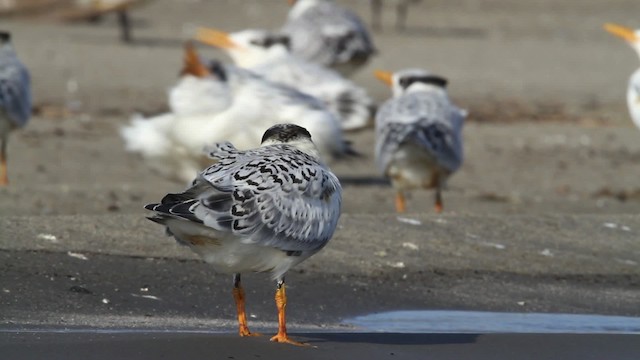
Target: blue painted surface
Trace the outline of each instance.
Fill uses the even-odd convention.
[[[640,334],[640,318],[634,317],[595,315],[532,313],[511,313],[489,312],[459,311],[393,311],[391,312],[379,313],[347,319],[344,323],[356,326],[358,331],[415,333],[563,333],[586,334]]]

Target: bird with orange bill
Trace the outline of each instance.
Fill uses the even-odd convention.
[[[376,143],[375,148],[376,164],[380,172],[390,179],[392,185],[396,192],[395,204],[398,214],[406,211],[405,193],[411,190],[422,188],[435,190],[435,210],[438,214],[443,210],[442,191],[448,178],[462,165],[463,157],[462,128],[467,112],[455,106],[449,99],[446,88],[447,82],[445,78],[430,73],[421,69],[407,69],[393,73],[379,70],[375,72],[377,78],[392,88],[393,96],[381,105],[376,115],[375,123],[376,131]]]
[[[640,68],[638,68],[631,76],[628,83],[627,94],[627,103],[631,118],[635,125],[640,129]],[[636,52],[640,58],[640,29],[636,30],[624,26],[608,23],[603,26],[606,31],[625,40]]]
[[[166,177],[180,181],[188,182],[205,167],[211,164],[211,160],[203,154],[202,150],[205,146],[222,141],[231,141],[241,150],[258,147],[262,135],[270,126],[280,123],[293,123],[307,128],[324,159],[329,160],[355,154],[344,137],[337,118],[318,100],[288,87],[270,82],[249,71],[215,61],[204,65],[193,46],[189,43],[185,46],[184,66],[179,82],[169,91],[169,104],[172,111],[150,118],[135,116],[129,125],[120,130],[128,151],[141,154],[149,166]]]
[[[321,100],[341,121],[341,127],[345,130],[354,130],[369,126],[371,122],[373,101],[368,95],[365,89],[345,78],[335,71],[319,64],[310,62],[292,54],[290,50],[290,36],[258,29],[250,29],[232,33],[227,33],[216,29],[206,28],[199,28],[195,38],[201,42],[224,50],[234,61],[236,65],[250,70],[271,81],[289,86]]]
[[[291,49],[293,54],[309,61],[333,68],[345,76],[349,76],[355,71],[365,65],[376,52],[372,39],[364,23],[356,13],[338,4],[333,0],[288,0],[292,6],[288,14],[287,19],[281,31],[291,37]]]

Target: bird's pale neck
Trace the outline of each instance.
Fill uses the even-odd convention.
[[[302,139],[297,139],[284,142],[278,141],[274,139],[269,139],[264,141],[261,146],[274,145],[287,145],[292,146],[301,151],[307,154],[315,159],[320,159],[320,155],[319,151],[316,146],[312,141],[307,138],[300,138]]]
[[[412,83],[408,88],[404,89],[398,87],[394,87],[393,91],[395,96],[400,96],[406,94],[410,94],[419,92],[426,93],[442,95],[446,96],[446,91],[444,88],[430,84],[420,83]]]

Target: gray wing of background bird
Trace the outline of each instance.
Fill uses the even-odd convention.
[[[4,45],[0,50],[0,108],[4,110],[15,126],[20,127],[24,126],[27,122],[31,115],[30,76],[26,68],[17,57],[10,45]]]
[[[258,74],[252,71],[234,66],[226,63],[224,67],[231,81],[235,81],[241,84],[250,86],[260,82],[268,84],[268,86],[255,86],[254,96],[263,99],[263,103],[267,106],[280,106],[292,104],[303,104],[310,109],[323,110],[327,108],[318,98],[299,91],[290,86],[269,80]],[[265,108],[263,113],[267,114],[270,112],[270,108]]]
[[[292,38],[292,50],[294,54],[308,60],[328,66],[341,63],[354,62],[359,63],[365,61],[376,51],[366,28],[357,15],[350,11],[330,2],[324,2],[310,8],[298,17],[289,19],[281,30]]]
[[[463,154],[461,132],[466,112],[452,105],[445,95],[418,93],[410,93],[400,97],[390,99],[382,105],[376,116],[376,160],[378,168],[384,173],[395,151],[403,144],[411,142],[428,151],[434,158],[440,166],[452,172],[461,166]]]
[[[318,250],[326,244],[333,234],[340,214],[341,196],[341,187],[337,178],[325,167],[307,155],[288,145],[274,145],[247,151],[238,151],[229,143],[213,145],[210,155],[219,161],[207,169],[195,180],[193,186],[182,194],[168,194],[160,204],[148,205],[150,210],[204,224],[222,233],[230,233],[247,243],[255,243],[280,249],[284,251],[297,251]]]

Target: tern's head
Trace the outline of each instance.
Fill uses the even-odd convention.
[[[196,35],[196,39],[206,44],[223,49],[232,57],[235,63],[241,67],[251,67],[273,59],[278,57],[285,56],[289,53],[290,43],[289,37],[285,35],[271,32],[265,30],[251,29],[233,33],[226,33],[218,30],[201,28]]]
[[[414,68],[402,70],[394,73],[379,70],[375,71],[375,76],[380,80],[392,88],[393,96],[397,96],[414,91],[446,91],[446,87],[448,82],[445,78],[433,74],[421,69]]]
[[[306,153],[314,157],[319,157],[319,153],[314,143],[312,142],[310,133],[303,127],[293,124],[278,124],[267,129],[263,136],[261,144],[262,146],[279,144],[285,144],[293,146]]]
[[[173,112],[179,115],[193,115],[205,113],[217,113],[227,108],[231,102],[231,93],[227,81],[227,73],[223,65],[219,62],[214,60],[207,65],[202,62],[195,49],[189,41],[185,46],[184,61],[180,79],[176,85],[169,92],[169,103]]]
[[[11,33],[7,31],[0,31],[0,45],[3,45],[11,42]]]
[[[625,40],[637,53],[640,58],[640,29],[636,30],[623,26],[611,23],[606,23],[604,27],[606,31]]]

